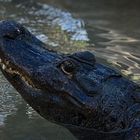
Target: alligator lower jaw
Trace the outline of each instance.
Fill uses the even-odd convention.
[[[20,78],[27,86],[32,88],[36,88],[32,81],[26,76],[23,76],[25,75],[21,73],[10,66],[10,62],[8,61],[2,61],[2,59],[0,59],[0,64],[2,71],[14,76],[17,75],[19,78],[20,76]]]

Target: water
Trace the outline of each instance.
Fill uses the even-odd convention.
[[[73,52],[81,50],[91,50],[96,56],[98,61],[115,68],[125,76],[137,83],[140,84],[140,42],[139,38],[140,36],[140,27],[139,29],[140,21],[140,11],[139,6],[140,2],[137,0],[129,1],[131,0],[110,0],[106,1],[102,0],[88,0],[84,1],[80,0],[75,1],[73,0],[38,0],[34,1],[32,0],[28,1],[8,0],[0,0],[0,20],[9,19],[15,20],[23,24],[39,38],[53,49],[65,53]],[[69,131],[62,127],[47,121],[42,118],[26,104],[20,96],[0,73],[0,140],[77,140]]]

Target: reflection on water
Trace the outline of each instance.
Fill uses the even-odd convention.
[[[133,3],[129,0],[118,0],[116,3],[116,0],[110,0],[106,1],[102,0],[85,0],[87,1],[79,0],[76,1],[72,0],[37,0],[35,1],[31,0],[27,1],[9,0],[0,0],[0,20],[7,19],[13,19],[25,25],[31,31],[40,39],[47,44],[49,44],[54,50],[61,51],[65,53],[68,53],[81,50],[89,50],[95,53],[99,61],[105,64],[112,66],[121,72],[126,76],[136,82],[140,84],[140,39],[139,41],[140,27],[139,29],[140,22],[139,18],[140,16],[139,1],[134,0]],[[0,140],[64,140],[74,140],[75,138],[65,129],[61,127],[54,124],[50,123],[43,119],[26,104],[0,73]]]
[[[3,131],[0,131],[1,140],[52,140],[50,139],[54,140],[56,139],[61,140],[65,139],[70,140],[73,138],[73,140],[74,140],[74,137],[71,135],[69,134],[68,136],[68,131],[61,127],[46,121],[45,119],[39,117],[35,112],[31,111],[31,110],[25,103],[21,101],[21,103],[17,103],[16,107],[17,109],[16,113],[14,113],[10,115],[7,116],[4,123],[5,123],[5,126],[0,129]],[[34,112],[34,116],[33,116],[30,114],[33,114]],[[31,118],[29,117],[30,115],[32,116]]]
[[[99,57],[103,57],[101,58],[106,59],[107,62],[111,64],[124,74],[124,75],[128,77],[134,81],[138,83],[139,83],[140,79],[140,66],[139,49],[135,48],[134,44],[136,43],[139,44],[140,42],[139,40],[131,37],[127,37],[126,35],[120,34],[117,31],[111,30],[110,31],[106,33],[101,33],[96,35],[98,36],[105,39],[108,39],[108,41],[102,42],[97,43],[99,44],[103,47],[97,47],[95,48],[96,54]]]

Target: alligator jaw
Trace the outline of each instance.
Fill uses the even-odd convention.
[[[10,62],[9,61],[3,62],[1,58],[0,60],[0,64],[2,71],[8,74],[9,75],[14,75],[15,76],[16,75],[28,86],[32,88],[37,88],[35,86],[29,77],[26,76],[20,72],[16,69],[14,69],[14,68],[10,66]]]

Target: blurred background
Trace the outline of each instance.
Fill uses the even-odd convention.
[[[137,83],[140,84],[140,17],[140,0],[84,0],[17,0],[0,0],[0,20],[4,20],[9,19],[17,21],[21,23],[26,27],[41,40],[49,46],[49,48],[65,53],[69,53],[77,51],[89,50],[95,54],[98,61],[115,69],[121,72],[123,75]],[[0,72],[0,140],[77,140],[69,131],[62,127],[47,121],[42,118],[25,103],[13,88],[6,80]]]

